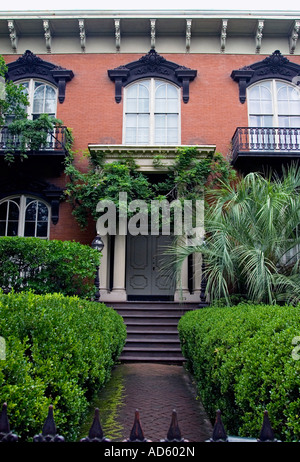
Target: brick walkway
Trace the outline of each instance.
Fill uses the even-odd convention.
[[[196,398],[195,389],[190,376],[182,366],[162,364],[134,363],[130,364],[123,364],[116,366],[112,374],[112,378],[95,402],[93,407],[98,407],[100,411],[100,420],[104,435],[112,441],[121,441],[128,439],[134,422],[135,411],[139,409],[140,419],[145,438],[149,439],[154,442],[166,438],[171,421],[172,411],[176,410],[180,429],[182,437],[192,442],[202,442],[211,437],[212,433],[212,427],[201,404]],[[82,432],[87,434],[92,418],[91,414],[87,426]]]

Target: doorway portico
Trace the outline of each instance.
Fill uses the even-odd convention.
[[[191,259],[185,261],[182,268],[180,278],[175,277],[175,273],[166,263],[165,249],[171,244],[172,236],[154,235],[150,232],[145,235],[132,235],[128,232],[117,233],[113,236],[107,235],[101,235],[104,243],[100,268],[100,296],[102,302],[123,302],[136,300],[151,301],[170,301],[190,303],[197,303],[200,298],[201,276],[201,266],[202,260],[200,254],[194,254]],[[127,156],[133,158],[140,171],[149,174],[166,174],[176,157],[178,149],[174,146],[138,146],[116,145],[89,145],[90,156],[96,158],[99,154],[107,162],[112,162],[120,160]],[[215,151],[215,146],[196,146],[200,159]],[[197,230],[198,236],[203,236],[203,227]],[[158,155],[160,159],[159,166],[156,161]]]

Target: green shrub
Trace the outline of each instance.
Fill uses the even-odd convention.
[[[0,238],[0,266],[6,270],[0,272],[0,287],[6,291],[13,289],[15,292],[31,290],[38,294],[55,293],[59,292],[67,296],[77,295],[83,298],[90,298],[94,293],[94,281],[96,266],[99,262],[99,253],[88,246],[76,242],[52,240],[44,240],[37,238],[7,237]]]
[[[208,308],[187,313],[181,319],[178,326],[183,353],[187,360],[187,366],[195,377],[200,397],[212,421],[217,409],[221,409],[223,422],[228,433],[243,436],[258,437],[262,425],[263,411],[268,410],[272,426],[278,439],[285,441],[300,440],[299,408],[300,404],[300,362],[293,359],[293,338],[300,335],[300,307],[241,304],[225,308]]]
[[[83,417],[87,411],[89,400],[106,382],[110,376],[110,372],[124,345],[126,337],[126,328],[122,318],[117,312],[101,303],[90,302],[76,297],[66,297],[60,294],[38,295],[28,292],[8,295],[0,294],[0,335],[6,340],[6,359],[0,361],[0,403],[7,402],[11,428],[24,440],[30,439],[42,430],[42,426],[47,414],[49,404],[54,405],[55,421],[59,432],[69,440],[74,440]]]

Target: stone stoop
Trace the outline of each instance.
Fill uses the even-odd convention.
[[[193,304],[181,304],[169,302],[127,302],[125,303],[116,303],[110,304],[123,318],[127,328],[127,340],[124,348],[119,358],[120,362],[153,362],[178,364],[182,364],[185,360],[181,353],[180,342],[177,328],[178,322],[185,312],[196,309],[200,306]]]

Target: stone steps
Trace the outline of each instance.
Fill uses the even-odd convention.
[[[127,328],[127,339],[126,344],[119,358],[120,362],[158,362],[182,364],[185,360],[181,352],[180,344],[177,327],[179,320],[187,310],[198,309],[198,305],[192,304],[181,305],[174,303],[170,303],[152,302],[154,303],[126,302],[111,305],[123,318]]]

